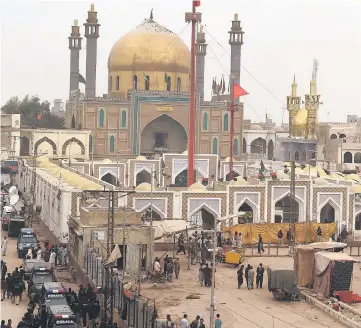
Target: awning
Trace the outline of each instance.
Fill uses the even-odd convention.
[[[185,231],[187,228],[187,226],[190,230],[191,228],[187,222],[187,221],[181,219],[175,220],[165,220],[157,221],[153,220],[153,227],[155,231],[154,234],[154,239],[161,239],[161,238]],[[146,225],[150,226],[150,222],[146,222]]]
[[[338,242],[315,242],[317,243],[313,243],[306,245],[302,245],[295,247],[297,248],[312,249],[327,250],[340,248],[342,249],[347,247],[347,244]]]
[[[323,273],[327,268],[330,262],[336,261],[345,262],[345,261],[352,262],[358,262],[357,260],[350,256],[344,253],[340,252],[317,252],[315,255],[315,270],[317,275],[319,275]]]

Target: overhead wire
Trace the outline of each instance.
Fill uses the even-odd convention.
[[[243,70],[248,74],[263,88],[275,99],[279,102],[284,106],[285,106],[285,103],[281,100],[268,88],[253,75],[244,65],[241,65]],[[205,24],[204,28],[207,33],[215,43],[217,43],[221,48],[223,50],[229,55],[230,55],[229,51],[219,42],[217,40],[209,31],[206,27],[206,25]]]

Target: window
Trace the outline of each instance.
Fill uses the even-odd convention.
[[[109,149],[110,153],[114,153],[115,151],[115,137],[113,136],[110,137]]]
[[[147,74],[147,76],[145,76],[145,90],[149,90],[150,86],[150,78]]]
[[[297,150],[294,155],[295,159],[295,161],[298,161],[299,159],[299,153]]]
[[[137,75],[134,75],[133,80],[133,89],[136,90],[137,90],[138,84],[138,80]]]
[[[171,91],[171,78],[169,75],[167,78],[167,91]]]
[[[233,149],[233,153],[234,155],[238,155],[239,147],[238,140],[236,137],[234,140]]]
[[[120,81],[119,76],[116,76],[116,90],[119,91],[120,87]]]
[[[180,92],[181,90],[181,79],[179,76],[177,79],[177,92]]]
[[[112,89],[112,83],[113,79],[112,81],[112,76],[109,76],[109,91],[113,90]]]
[[[305,162],[307,161],[307,155],[305,150],[303,150],[302,155],[302,161]]]
[[[93,153],[92,137],[92,136],[93,135],[89,135],[89,153]]]
[[[98,126],[100,127],[104,127],[104,109],[100,109],[98,113]]]
[[[228,132],[229,128],[228,115],[228,114],[227,112],[224,116],[223,123],[223,130],[224,132]]]
[[[217,138],[213,138],[212,147],[212,154],[217,154],[218,152],[218,142]]]
[[[126,128],[127,126],[127,112],[124,110],[122,110],[121,113],[121,128]]]
[[[203,131],[208,131],[208,114],[206,111],[203,115],[203,128],[202,126]]]

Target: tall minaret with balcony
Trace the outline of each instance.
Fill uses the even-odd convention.
[[[78,25],[78,21],[74,19],[74,25],[72,26],[71,33],[68,39],[69,40],[70,58],[70,75],[69,96],[69,100],[71,96],[71,92],[79,89],[79,59],[81,47],[81,41],[82,39],[80,35],[80,29]]]
[[[88,97],[96,97],[96,77],[97,55],[97,40],[99,36],[99,30],[100,24],[98,24],[97,13],[94,9],[94,4],[92,4],[90,9],[86,23],[84,23],[85,29],[85,36],[87,40],[86,51],[86,73],[85,96]]]
[[[205,34],[203,30],[203,26],[200,26],[200,30],[197,33],[195,49],[196,61],[196,89],[197,95],[202,95],[202,99],[203,98],[204,92],[204,86],[205,64],[205,58],[207,51],[207,46],[205,38]]]
[[[242,30],[241,23],[238,18],[238,14],[235,14],[231,29],[229,32],[229,43],[231,46],[231,62],[230,77],[231,95],[233,92],[233,82],[239,84],[240,84],[241,60],[241,50],[243,43],[243,36],[244,32]],[[237,103],[239,103],[239,99],[233,100]]]
[[[301,97],[297,97],[297,85],[296,80],[294,74],[294,77],[292,85],[291,84],[292,89],[291,96],[287,96],[287,109],[289,113],[289,137],[290,137],[294,136],[296,131],[293,131],[292,123],[294,118],[299,110],[300,110]]]

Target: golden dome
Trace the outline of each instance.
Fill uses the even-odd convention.
[[[201,182],[197,182],[193,184],[189,187],[188,186],[188,191],[197,192],[206,192],[207,190],[207,189],[204,185],[203,186]]]
[[[308,112],[306,108],[304,107],[297,112],[297,113],[293,119],[292,124],[292,128],[294,136],[303,137],[307,136],[306,135],[307,124]]]
[[[137,89],[141,90],[145,90],[145,77],[149,75],[149,90],[167,90],[165,80],[165,74],[171,78],[171,91],[188,91],[189,87],[190,59],[190,50],[181,38],[174,33],[159,24],[152,19],[145,19],[136,29],[123,36],[116,42],[111,50],[108,61],[109,81],[109,90],[111,94],[115,94],[126,93],[128,89],[133,89],[134,75],[137,75]],[[178,77],[181,81],[179,90],[177,88],[177,83]],[[117,81],[119,76],[119,84]]]
[[[151,184],[147,183],[148,182],[144,182],[140,184],[134,189],[137,191],[143,191],[143,192],[147,191],[151,191]]]
[[[136,160],[141,161],[145,161],[148,159],[144,156],[139,155],[139,156],[136,157]]]

